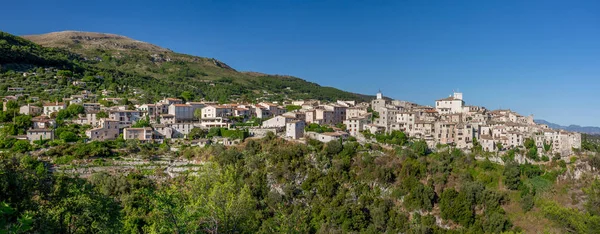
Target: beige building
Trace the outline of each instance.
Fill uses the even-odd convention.
[[[52,129],[29,129],[27,132],[27,138],[32,144],[34,141],[41,140],[53,140],[54,138],[54,130]]]
[[[100,120],[100,127],[87,130],[86,132],[86,136],[92,141],[97,140],[103,141],[104,140],[113,140],[118,138],[119,136],[119,121],[116,120],[104,118]]]
[[[114,109],[109,111],[108,110],[109,118],[111,119],[118,120],[119,122],[119,127],[122,128],[129,127],[134,124],[141,119],[143,113],[138,110],[120,110]]]
[[[362,131],[367,130],[365,126],[371,123],[371,117],[370,113],[365,115],[355,117],[351,117],[345,120],[344,123],[346,126],[347,130],[351,136],[358,136]]]
[[[437,142],[441,144],[451,144],[455,143],[455,133],[456,123],[444,122],[436,122],[435,125],[435,137]]]
[[[123,138],[126,140],[138,140],[142,142],[149,142],[153,141],[153,132],[152,128],[148,127],[144,127],[146,128],[127,128],[123,129]]]
[[[25,115],[31,115],[33,116],[41,114],[43,112],[43,108],[42,108],[28,104],[27,105],[20,107],[19,113]]]
[[[311,138],[325,143],[336,140],[346,140],[349,135],[348,133],[341,131],[338,131],[334,132],[327,132],[323,133],[309,132],[304,133]]]

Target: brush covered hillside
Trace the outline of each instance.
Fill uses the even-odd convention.
[[[227,101],[231,100],[250,101],[262,100],[275,101],[289,99],[314,99],[327,100],[346,99],[364,101],[372,97],[347,92],[329,87],[325,87],[294,77],[239,72],[219,60],[176,53],[164,48],[118,35],[97,33],[65,31],[47,34],[19,37],[0,31],[0,61],[3,83],[0,95],[11,95],[5,91],[7,87],[24,87],[26,93],[43,97],[62,97],[81,91],[70,85],[74,80],[86,82],[87,90],[94,92],[106,89],[114,91],[122,96],[135,92],[140,101],[152,101],[166,96],[181,97],[183,93],[192,100]],[[33,77],[20,78],[22,72],[29,72]],[[43,92],[51,89],[53,93]]]

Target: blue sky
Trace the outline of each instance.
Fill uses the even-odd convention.
[[[178,52],[219,59],[239,70],[292,75],[324,85],[358,93],[373,94],[380,88],[386,96],[433,106],[435,99],[446,97],[457,89],[463,92],[467,104],[482,105],[490,109],[509,108],[523,114],[561,124],[600,125],[600,17],[600,1],[310,1],[149,1],[33,1],[4,1],[0,22],[0,30],[19,35],[36,34],[66,30],[73,30],[115,33],[169,48]]]

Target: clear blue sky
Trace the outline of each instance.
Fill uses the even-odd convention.
[[[455,89],[462,91],[467,104],[482,105],[491,109],[506,108],[561,124],[600,125],[600,1],[389,1],[263,1],[106,1],[34,1],[5,1],[0,16],[0,29],[17,35],[36,34],[66,30],[75,30],[114,33],[166,47],[178,52],[219,59],[239,70],[292,75],[321,84],[359,93],[374,94],[380,88],[389,97],[432,105],[435,99],[446,97]]]

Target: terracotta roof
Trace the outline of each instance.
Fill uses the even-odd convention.
[[[174,106],[179,107],[191,107],[191,105],[185,104],[173,104]]]
[[[63,106],[66,104],[62,103],[44,103],[43,106]]]
[[[436,100],[439,101],[450,101],[459,100],[461,99],[456,99],[453,97],[449,97],[445,98]]]
[[[481,135],[480,138],[481,139],[488,140],[492,140],[494,139],[490,136],[485,135]]]
[[[141,128],[125,128],[125,130],[129,131],[133,130],[135,131],[148,130],[152,130],[152,128],[150,127],[145,127]]]
[[[206,107],[214,107],[220,109],[225,109],[230,108],[230,107],[223,105],[209,105]]]
[[[337,132],[329,132],[321,133],[321,134],[329,136],[339,136],[348,135],[348,133],[339,131]]]
[[[29,129],[28,132],[51,132],[54,130],[52,129]]]
[[[265,102],[259,104],[265,105],[272,106],[278,106],[276,104]]]

